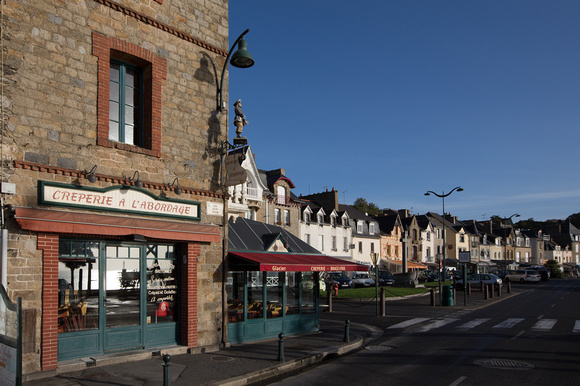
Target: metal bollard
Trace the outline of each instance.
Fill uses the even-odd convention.
[[[349,332],[350,326],[349,327],[350,322],[351,321],[347,320],[345,322],[344,342],[350,343],[350,330]]]
[[[285,362],[284,353],[284,340],[283,342],[284,335],[282,331],[278,336],[279,340],[278,345],[278,356],[277,360],[280,362]]]
[[[488,290],[487,286],[484,286],[483,288],[484,296],[484,300],[488,300],[489,296],[488,295]]]
[[[501,297],[502,295],[502,289],[501,284],[496,284],[497,286],[498,297]]]
[[[436,299],[435,295],[435,291],[434,289],[430,289],[430,296],[431,306],[435,306],[435,301]]]
[[[169,354],[163,354],[162,358],[164,362],[163,367],[163,386],[169,386],[170,384],[170,368],[171,364],[169,363],[171,358]]]
[[[511,293],[511,281],[508,281],[507,284],[507,292],[508,294]]]
[[[333,312],[332,300],[333,294],[332,296],[332,291],[330,288],[327,292],[328,304],[328,312]]]
[[[386,316],[386,301],[385,288],[383,287],[381,287],[380,303],[381,305],[380,315],[382,316]]]
[[[494,296],[494,290],[493,285],[488,285],[489,288],[490,298],[493,298]]]
[[[470,295],[471,295],[472,291],[472,288],[471,283],[468,283],[467,286],[467,294]]]

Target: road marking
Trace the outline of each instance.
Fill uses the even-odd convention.
[[[438,328],[448,324],[456,321],[460,319],[452,318],[445,318],[443,319],[433,320],[433,321],[417,330],[419,332],[426,332],[432,329]]]
[[[524,320],[523,318],[509,318],[504,321],[492,327],[495,328],[511,328],[513,327]]]
[[[516,339],[524,333],[526,331],[521,331],[513,337],[511,338],[512,340]]]
[[[462,376],[460,377],[449,385],[450,386],[456,386],[458,385],[466,379],[468,378],[466,376]]]
[[[542,319],[537,322],[532,328],[534,330],[549,330],[553,328],[557,321],[556,319]]]
[[[394,325],[389,327],[388,329],[393,329],[404,328],[429,320],[429,318],[414,318]]]
[[[575,325],[573,331],[573,332],[578,333],[576,332],[580,332],[580,320],[576,320]]]
[[[475,319],[462,325],[457,327],[459,329],[470,329],[478,326],[492,319],[490,318],[485,318],[481,319]]]

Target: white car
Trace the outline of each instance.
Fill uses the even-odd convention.
[[[367,287],[374,286],[376,282],[372,279],[368,273],[355,273],[352,278],[352,282],[354,283],[354,287]]]
[[[482,282],[486,285],[493,284],[493,285],[497,284],[502,285],[502,279],[497,276],[493,274],[483,273],[485,274],[472,274],[467,276],[467,283],[473,286],[478,285]],[[457,288],[461,289],[464,286],[462,278],[456,280]]]
[[[541,280],[541,276],[539,272],[534,270],[515,270],[506,275],[505,280],[507,282],[514,282],[527,283],[525,282],[537,283]]]

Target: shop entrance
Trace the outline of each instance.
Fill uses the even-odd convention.
[[[138,244],[67,240],[60,240],[59,257],[59,336],[58,359],[63,360],[117,351],[140,349],[177,343],[178,270],[175,258],[177,246],[165,244]]]

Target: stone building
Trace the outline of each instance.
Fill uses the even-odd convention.
[[[137,349],[146,351],[171,346],[187,351],[218,345],[224,341],[223,260],[224,191],[220,186],[221,156],[228,129],[227,113],[217,113],[216,89],[228,52],[228,1],[99,0],[69,1],[46,0],[30,2],[5,2],[2,7],[2,176],[3,229],[7,229],[5,286],[11,299],[21,297],[25,315],[23,373],[59,371],[62,361],[91,357],[77,365],[94,364],[106,353]]]

